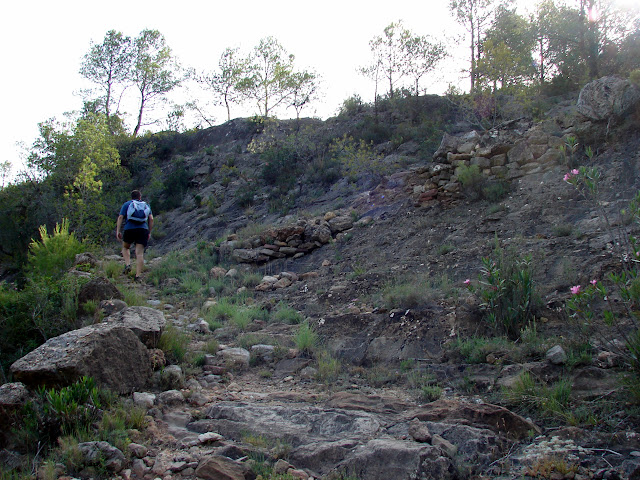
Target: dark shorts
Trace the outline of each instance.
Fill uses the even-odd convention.
[[[123,235],[123,242],[129,244],[138,244],[142,245],[146,248],[148,243],[149,231],[143,228],[132,229],[124,230]]]

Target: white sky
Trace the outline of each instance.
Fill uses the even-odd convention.
[[[3,70],[0,76],[0,162],[8,160],[14,164],[13,175],[22,168],[17,142],[25,142],[28,147],[38,135],[37,123],[52,117],[62,118],[64,112],[80,109],[82,102],[77,92],[87,85],[78,72],[82,58],[92,42],[101,43],[107,30],[114,29],[134,38],[144,28],[158,29],[165,37],[174,54],[183,66],[203,70],[215,70],[222,51],[228,47],[239,47],[247,53],[262,37],[275,36],[288,52],[296,56],[295,66],[300,69],[312,68],[323,77],[323,99],[304,111],[302,116],[317,116],[323,118],[334,115],[344,100],[357,92],[366,102],[373,99],[373,84],[355,70],[370,62],[369,40],[394,21],[403,20],[405,26],[416,34],[432,36],[447,43],[454,55],[431,79],[428,93],[442,93],[449,82],[466,87],[467,81],[461,72],[467,65],[466,46],[455,47],[454,38],[465,33],[454,21],[448,9],[449,0],[325,0],[319,3],[296,0],[181,0],[115,0],[100,2],[73,0],[23,0],[4,3],[0,17],[0,48]],[[232,108],[232,118],[256,113]],[[221,109],[216,114],[216,123],[224,123],[227,114]],[[640,0],[617,0],[630,5],[639,4]],[[521,5],[531,5],[531,0],[518,0]],[[136,113],[133,104],[128,113]]]
[[[357,92],[366,102],[373,99],[373,84],[355,71],[370,61],[369,39],[381,33],[390,22],[402,19],[405,26],[417,34],[428,34],[440,39],[460,31],[448,12],[448,0],[396,0],[390,3],[367,0],[326,0],[322,2],[308,2],[297,0],[223,0],[194,1],[136,0],[100,2],[70,0],[25,0],[4,3],[0,20],[0,40],[3,70],[0,76],[0,104],[4,108],[0,117],[0,162],[8,160],[14,164],[13,173],[20,168],[20,154],[15,142],[25,142],[29,147],[38,134],[37,123],[52,117],[62,118],[64,112],[79,109],[83,103],[77,92],[86,85],[78,72],[82,58],[92,42],[101,43],[107,30],[114,29],[134,38],[144,28],[158,29],[165,37],[174,54],[182,64],[200,70],[215,69],[221,53],[227,47],[238,47],[247,52],[262,38],[271,35],[277,38],[288,52],[294,54],[296,68],[312,68],[323,77],[323,100],[303,111],[303,116],[315,115],[324,118],[334,115],[344,100]],[[447,82],[458,83],[460,74],[453,69],[430,93],[442,93]],[[227,117],[221,109],[216,115],[217,123],[223,123]],[[240,112],[232,107],[232,118],[258,112]]]

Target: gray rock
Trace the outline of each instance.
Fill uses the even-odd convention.
[[[78,295],[78,305],[82,308],[83,304],[90,300],[99,303],[103,300],[117,299],[121,301],[124,297],[114,284],[104,277],[97,277],[92,279],[83,286]]]
[[[337,466],[336,470],[350,472],[358,478],[365,478],[369,480],[386,480],[390,478],[403,479],[453,479],[458,477],[455,465],[451,459],[443,456],[440,448],[429,445],[391,439],[374,439],[363,445],[359,446],[352,455]]]
[[[79,443],[78,448],[83,457],[83,461],[86,465],[95,466],[104,466],[110,471],[117,473],[123,469],[126,460],[124,454],[117,448],[104,441]]]
[[[133,392],[133,400],[135,405],[148,409],[152,407],[155,404],[156,396],[155,394],[144,392]]]
[[[564,350],[560,345],[556,345],[550,349],[546,352],[546,358],[551,364],[556,365],[561,365],[566,364],[567,356]]]
[[[138,336],[139,340],[149,348],[155,348],[166,323],[163,313],[158,310],[148,307],[135,306],[129,307],[110,316],[103,321],[111,325],[123,326],[129,329]]]
[[[227,457],[218,455],[212,455],[201,461],[195,472],[196,476],[204,480],[245,480],[245,476],[249,471],[249,467],[243,463],[235,461]]]
[[[330,242],[332,238],[331,231],[327,223],[325,222],[317,225],[309,223],[305,228],[304,234],[305,242],[318,242],[322,244],[325,244]]]
[[[248,367],[250,359],[250,352],[243,348],[228,348],[217,352],[223,359],[225,363],[238,367]]]
[[[349,216],[338,216],[333,218],[328,221],[329,227],[333,235],[340,232],[347,230],[353,227],[353,219]]]
[[[584,87],[580,93],[577,104],[577,109],[579,113],[588,118],[596,121],[605,120],[611,117],[621,117],[633,109],[640,101],[640,89],[627,80],[617,77],[611,76],[607,76],[591,82]]]
[[[130,443],[127,448],[132,455],[137,458],[142,458],[146,456],[148,452],[148,448],[143,445],[135,443]]]
[[[370,438],[380,430],[381,425],[375,415],[365,412],[331,409],[323,410],[314,406],[290,406],[249,404],[240,402],[218,402],[206,410],[206,419],[193,422],[187,426],[192,431],[201,433],[216,432],[227,438],[238,439],[246,432],[247,425],[251,425],[252,433],[268,435],[277,431],[280,438],[286,438],[294,447],[318,441],[331,441],[347,437],[353,439]]]
[[[422,443],[431,443],[432,437],[427,424],[417,419],[413,419],[409,425],[409,435],[416,441]]]
[[[29,386],[40,386],[57,387],[66,386],[85,376],[93,377],[99,385],[106,387],[118,393],[127,393],[143,388],[151,376],[152,368],[149,352],[130,328],[111,323],[102,323],[69,332],[51,339],[14,363],[10,368],[15,379]]]
[[[159,404],[164,405],[179,405],[185,402],[184,395],[178,390],[169,390],[158,394],[157,399]]]
[[[178,389],[184,387],[184,378],[182,370],[179,365],[170,365],[161,370],[160,377],[160,383],[163,388],[168,389]]]

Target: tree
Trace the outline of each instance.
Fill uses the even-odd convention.
[[[257,103],[260,114],[265,118],[277,107],[286,101],[292,95],[292,80],[294,55],[288,53],[280,43],[272,36],[261,39],[252,54],[247,60],[247,68],[248,74],[240,84],[241,91],[249,97],[253,98]]]
[[[130,38],[115,30],[111,30],[106,33],[102,44],[91,44],[90,49],[85,55],[79,72],[82,76],[95,83],[103,90],[103,95],[99,98],[103,108],[108,121],[112,114],[117,114],[121,97],[124,90],[124,86],[130,73],[133,52]],[[115,90],[119,86],[121,90],[115,105],[115,111],[112,107],[114,100]]]
[[[418,96],[420,91],[420,83],[421,79],[431,73],[436,67],[446,56],[446,51],[444,45],[439,42],[432,42],[428,36],[420,36],[406,35],[403,47],[406,53],[407,60],[406,69],[406,74],[412,79],[415,89],[415,95]]]
[[[159,31],[144,29],[134,41],[133,66],[130,73],[130,78],[133,84],[138,88],[140,95],[140,101],[136,126],[132,135],[136,137],[143,124],[143,114],[146,108],[151,107],[155,99],[163,96],[180,84],[181,80],[176,77],[177,66],[163,35]]]
[[[491,27],[487,30],[482,46],[483,55],[477,64],[478,76],[478,81],[484,80],[493,86],[493,91],[497,91],[498,82],[502,88],[512,85],[518,85],[528,82],[535,74],[532,58],[532,54],[535,44],[535,36],[532,26],[526,18],[518,14],[514,10],[503,7],[498,7],[496,15]]]
[[[377,78],[381,74],[388,82],[389,88],[388,92],[389,98],[393,98],[394,94],[394,88],[407,73],[407,67],[408,59],[407,55],[406,42],[411,35],[409,31],[404,28],[401,21],[393,22],[384,28],[383,35],[375,36],[369,43],[374,59],[371,65],[360,70],[369,76]]]
[[[296,112],[296,119],[300,119],[300,112],[304,107],[317,98],[319,86],[318,83],[318,77],[315,72],[305,71],[300,72],[293,72],[290,79],[291,87],[291,91],[290,106],[294,108]]]
[[[0,163],[0,181],[1,179],[0,189],[4,188],[8,177],[9,177],[12,168],[12,164],[8,159],[7,161],[1,162]]]
[[[471,92],[473,92],[478,78],[477,63],[481,56],[481,42],[484,29],[491,19],[493,14],[493,5],[496,0],[450,0],[449,7],[458,22],[466,28],[470,35],[470,72]]]
[[[240,56],[238,48],[227,48],[221,55],[218,64],[218,72],[204,73],[195,79],[209,88],[210,88],[219,99],[219,103],[225,106],[227,113],[227,121],[231,120],[230,106],[234,103],[239,102],[242,98],[241,84],[247,74],[248,68],[248,60]]]

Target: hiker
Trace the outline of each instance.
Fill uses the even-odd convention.
[[[150,206],[146,203],[142,201],[142,196],[140,190],[135,190],[131,192],[131,200],[125,202],[121,208],[117,221],[116,230],[116,236],[118,240],[122,240],[122,253],[125,264],[123,273],[128,274],[131,268],[130,246],[135,243],[136,261],[136,270],[135,281],[140,280],[144,262],[144,252],[148,242],[154,221]]]

